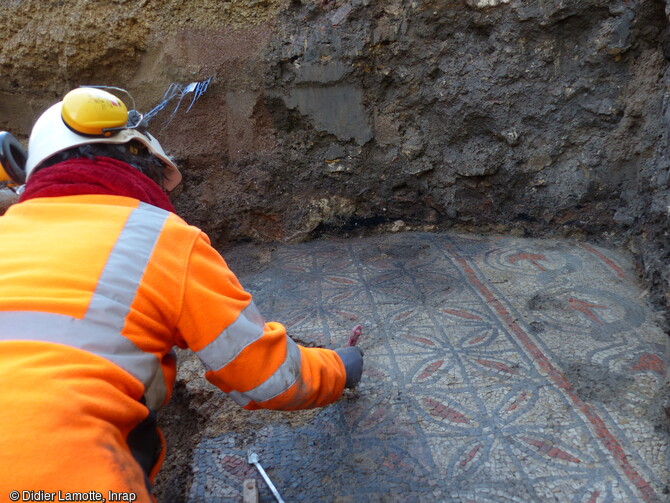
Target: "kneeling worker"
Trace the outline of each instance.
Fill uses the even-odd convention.
[[[264,322],[253,301],[201,230],[187,224],[176,215],[167,194],[181,182],[181,174],[137,114],[129,113],[122,101],[105,90],[80,87],[42,114],[31,132],[27,155],[11,134],[1,134],[3,168],[18,178],[28,179],[19,201],[0,218],[0,471],[0,501],[7,501],[10,491],[31,491],[45,499],[51,493],[97,491],[107,498],[108,491],[135,493],[138,502],[152,501],[151,484],[164,456],[164,445],[155,420],[157,410],[168,401],[177,374],[173,346],[194,350],[206,367],[206,378],[246,409],[296,410],[323,406],[336,400],[345,388],[358,383],[363,367],[362,351],[352,346],[335,350],[302,347],[291,341],[281,323]]]

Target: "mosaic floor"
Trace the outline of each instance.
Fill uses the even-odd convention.
[[[231,434],[203,438],[193,454],[194,477],[189,500],[195,502],[241,501],[242,480],[257,477],[262,502],[276,501],[256,471],[245,461],[248,447],[255,451],[285,501],[376,502],[380,501],[509,502],[669,502],[669,431],[661,405],[668,360],[668,338],[659,328],[633,273],[629,257],[616,251],[565,241],[407,233],[373,238],[316,242],[277,248],[263,273],[241,278],[267,319],[283,322],[297,340],[331,348],[343,345],[353,324],[365,326],[359,346],[365,351],[365,372],[360,387],[333,405],[316,411],[306,425],[267,424],[250,439]]]

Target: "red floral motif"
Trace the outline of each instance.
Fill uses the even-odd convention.
[[[531,445],[537,448],[539,452],[550,457],[574,463],[580,463],[581,461],[577,458],[554,446],[554,444],[550,442],[535,439],[527,437],[521,437],[522,440]]]
[[[481,321],[483,319],[479,316],[464,310],[454,309],[443,309],[442,312],[448,314],[449,314],[466,319],[475,320]]]
[[[403,336],[408,339],[422,344],[431,346],[435,346],[435,342],[429,339],[421,337],[417,337],[408,335]]]
[[[632,369],[634,371],[651,371],[656,373],[661,377],[665,376],[666,368],[666,364],[658,355],[647,353],[640,356],[638,363],[633,366]]]
[[[484,359],[478,359],[474,360],[479,364],[493,369],[502,372],[509,374],[517,374],[518,372],[517,370],[511,367],[504,363],[496,361]]]
[[[462,423],[466,424],[471,422],[471,419],[456,410],[430,398],[424,398],[423,403],[429,408],[428,412],[434,416],[455,423]]]
[[[520,261],[528,261],[536,267],[541,271],[547,270],[537,262],[547,260],[545,255],[537,254],[533,254],[525,252],[520,252],[507,258],[509,263],[514,264]]]
[[[433,362],[426,367],[422,373],[418,376],[418,380],[422,381],[428,378],[436,372],[443,364],[445,360],[439,360],[434,362]]]
[[[336,283],[351,285],[352,284],[356,284],[356,281],[346,278],[339,277],[333,276],[332,276],[325,278],[329,281]]]
[[[507,412],[511,412],[517,409],[521,404],[527,400],[528,396],[528,394],[524,392],[521,392],[510,404],[505,410]]]
[[[480,450],[482,446],[481,444],[477,444],[460,462],[460,467],[464,467],[472,461]]]
[[[593,309],[607,309],[606,306],[599,305],[576,299],[572,297],[568,299],[569,309],[574,310],[580,312],[585,315],[599,325],[604,325],[603,321],[599,319],[593,311]]]

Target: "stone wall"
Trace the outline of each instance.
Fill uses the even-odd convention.
[[[636,252],[655,301],[660,305],[670,301],[668,260],[669,174],[668,18],[670,3],[659,0],[449,0],[435,1],[403,0],[263,0],[164,2],[117,0],[106,2],[9,0],[0,2],[0,28],[5,36],[0,53],[0,126],[24,139],[39,112],[77,84],[103,83],[128,88],[143,112],[158,102],[169,83],[214,78],[208,94],[163,129],[160,115],[153,130],[184,168],[185,182],[174,200],[182,216],[205,229],[219,248],[240,241],[292,241],[312,238],[326,232],[357,229],[458,229],[538,235],[567,235],[625,243]]]

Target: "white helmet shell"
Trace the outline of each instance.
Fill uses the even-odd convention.
[[[39,117],[32,130],[29,138],[28,153],[26,165],[26,179],[29,180],[30,176],[41,163],[53,155],[73,147],[94,143],[122,144],[134,140],[141,142],[158,158],[165,164],[163,187],[168,191],[172,190],[182,181],[182,176],[175,164],[165,152],[158,141],[147,132],[143,133],[135,129],[122,129],[108,137],[88,136],[79,134],[67,127],[62,118],[62,111],[63,101],[53,105]]]

